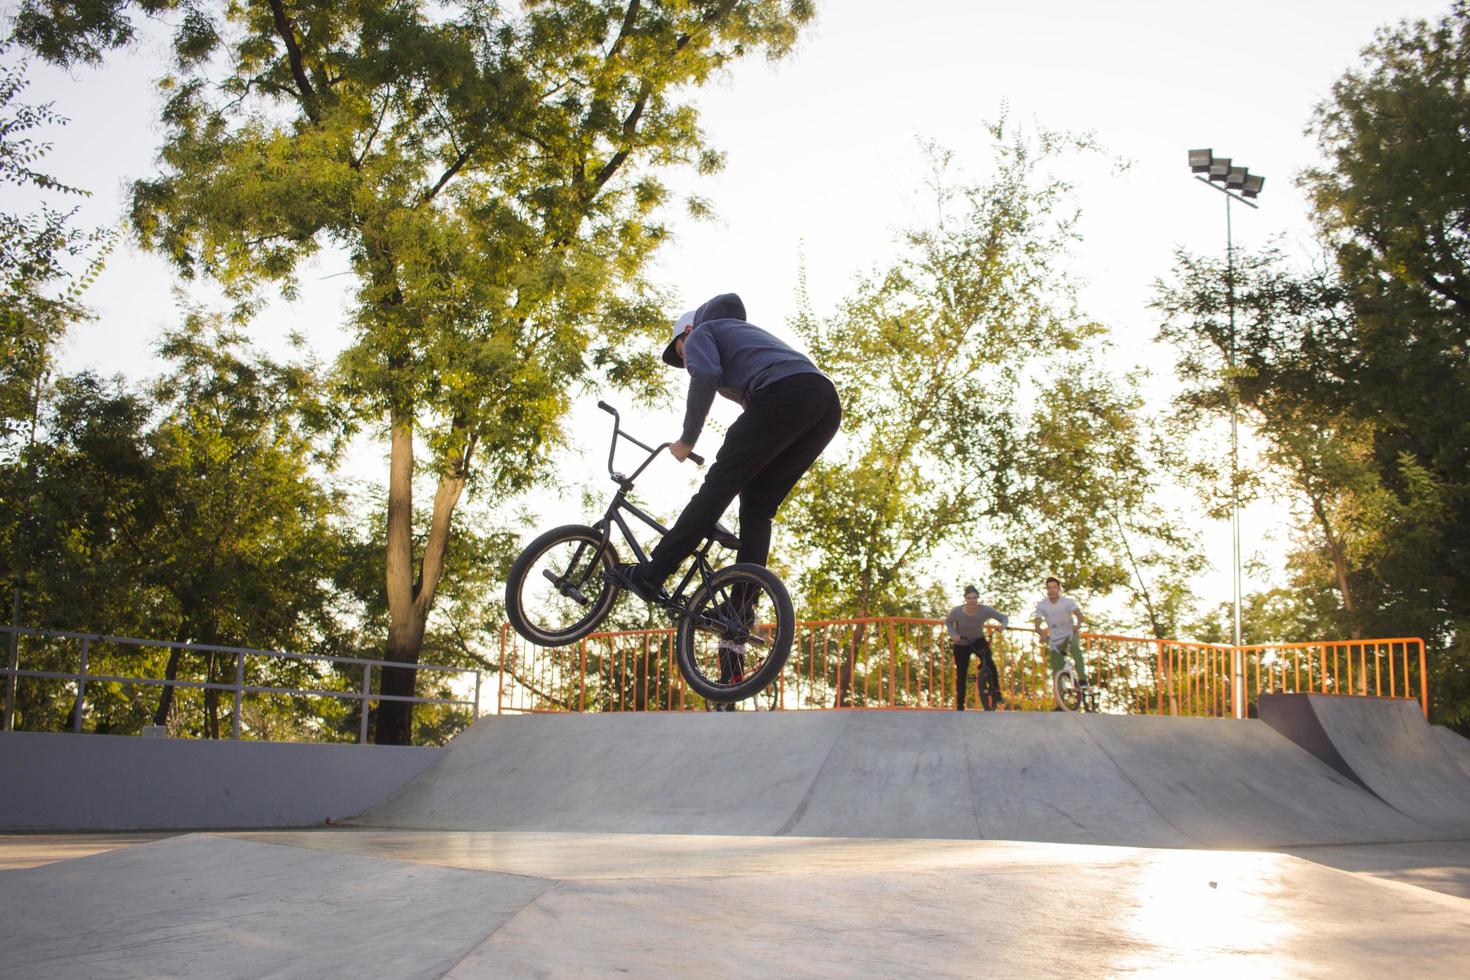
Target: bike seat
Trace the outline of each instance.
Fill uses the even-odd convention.
[[[740,542],[738,536],[718,522],[708,536],[716,543],[731,550],[738,550]]]

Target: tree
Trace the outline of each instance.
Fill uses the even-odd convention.
[[[148,437],[157,495],[165,504],[144,545],[150,558],[144,582],[168,598],[157,619],[175,624],[174,641],[291,650],[309,650],[338,627],[329,613],[333,597],[326,571],[339,563],[344,541],[334,524],[342,515],[343,495],[327,488],[318,466],[327,462],[322,443],[331,423],[318,373],[309,365],[282,365],[248,350],[243,336],[214,317],[192,311],[181,328],[165,334],[158,351],[173,369],[152,384],[153,401],[161,415]],[[205,737],[220,737],[218,691],[205,690],[203,712]],[[153,722],[166,723],[173,701],[173,687],[164,687]],[[217,682],[218,655],[205,652],[204,679]],[[173,681],[180,667],[181,650],[172,650],[164,676]]]
[[[61,210],[45,205],[29,214],[0,213],[0,346],[0,440],[11,444],[34,427],[45,381],[50,371],[52,349],[69,324],[87,315],[79,297],[100,269],[106,248],[99,248],[81,271],[67,269],[67,262],[106,242],[103,232],[86,232],[70,227],[77,208]],[[0,62],[0,183],[44,194],[85,197],[86,191],[63,184],[35,167],[51,147],[33,138],[34,131],[66,122],[49,103],[34,106],[20,100],[27,85],[24,60],[16,63]],[[0,43],[0,59],[9,54],[9,45]]]
[[[355,4],[274,0],[228,3],[26,0],[16,20],[16,37],[57,63],[96,60],[135,31],[130,15],[178,11],[174,72],[165,79],[163,174],[135,184],[131,218],[139,241],[170,256],[185,275],[210,274],[244,301],[263,282],[291,288],[300,261],[328,246],[345,251],[358,284],[353,341],[338,365],[344,392],[362,419],[383,427],[390,446],[385,573],[389,621],[384,659],[406,665],[417,663],[430,610],[446,565],[455,509],[472,476],[486,493],[510,493],[529,485],[542,467],[577,381],[598,374],[625,384],[656,384],[654,358],[626,356],[629,342],[648,336],[664,316],[639,274],[667,232],[657,217],[668,196],[656,170],[686,162],[713,171],[721,157],[707,146],[687,93],[747,53],[784,54],[814,12],[809,0],[709,0],[610,3],[527,1],[511,12],[488,0],[442,6],[381,0]],[[437,480],[426,539],[416,551],[412,535],[416,462],[424,451]],[[411,706],[389,701],[378,710],[378,742],[410,740]],[[412,670],[387,670],[384,694],[412,693]]]
[[[163,631],[176,643],[221,644],[330,653],[354,624],[338,615],[339,589],[324,572],[343,563],[342,497],[324,484],[326,418],[319,375],[310,366],[280,365],[247,349],[241,336],[213,318],[194,312],[159,345],[172,370],[145,390],[83,374],[54,380],[32,438],[12,465],[0,469],[0,539],[22,577],[25,620],[34,627],[148,636]],[[207,691],[189,721],[179,719],[174,686],[125,690],[99,684],[89,688],[88,714],[96,731],[133,730],[147,721],[191,730],[213,738],[221,734],[217,692]],[[92,672],[219,681],[215,653],[156,652],[93,645]],[[251,661],[248,680],[269,686],[309,688],[315,665]],[[71,707],[37,687],[22,703],[38,727],[55,727]],[[53,651],[41,643],[29,656],[45,658],[59,671],[75,670],[75,646],[67,642]],[[322,701],[296,728],[331,726],[334,711]]]
[[[796,324],[817,362],[837,383],[845,409],[842,439],[808,474],[793,497],[791,527],[802,554],[812,556],[798,579],[807,605],[818,618],[915,614],[917,601],[935,593],[929,558],[950,544],[979,559],[994,598],[1015,601],[1023,582],[1035,586],[1048,571],[1067,576],[1069,584],[1102,592],[1136,581],[1119,548],[1123,527],[1157,537],[1144,507],[1149,485],[1135,395],[1089,368],[1086,355],[1098,353],[1103,328],[1078,316],[1067,274],[1059,271],[1075,222],[1066,183],[1045,176],[1043,164],[1062,150],[1089,144],[1046,133],[1034,141],[1011,132],[1003,120],[994,127],[996,170],[985,183],[958,187],[945,176],[949,155],[935,152],[936,222],[904,233],[902,255],[886,271],[864,280],[834,316],[822,321],[805,311]],[[856,656],[850,653],[836,671],[836,700],[845,705]],[[849,639],[852,652],[862,644],[861,624]]]

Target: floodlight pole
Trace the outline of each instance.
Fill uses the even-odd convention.
[[[1238,488],[1238,391],[1236,377],[1236,333],[1231,202],[1236,201],[1258,210],[1257,205],[1202,177],[1196,176],[1196,180],[1225,195],[1227,235],[1227,305],[1229,325],[1228,364],[1228,392],[1230,407],[1231,449],[1230,487],[1233,551],[1232,555],[1233,617],[1232,640],[1232,669],[1233,713],[1238,719],[1246,716],[1246,691],[1242,636],[1242,574]]]

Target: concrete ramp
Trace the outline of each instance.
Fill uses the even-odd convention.
[[[1456,757],[1424,719],[1418,702],[1396,699],[1304,694],[1262,695],[1258,706],[1261,719],[1334,769],[1397,810],[1447,838],[1470,838],[1470,780]]]
[[[1433,734],[1470,779],[1470,740],[1443,726],[1436,725],[1432,727]]]
[[[741,712],[726,713],[638,713],[486,717],[454,741],[444,758],[354,822],[364,826],[417,829],[833,837],[952,838],[1160,846],[1257,847],[1435,839],[1444,831],[1393,808],[1261,722],[1000,712],[869,711]]]

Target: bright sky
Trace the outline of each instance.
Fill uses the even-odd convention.
[[[1083,282],[1082,309],[1111,327],[1120,347],[1139,351],[1157,331],[1156,317],[1147,307],[1153,281],[1168,271],[1175,247],[1216,254],[1224,251],[1223,197],[1193,181],[1185,157],[1189,147],[1209,147],[1267,177],[1258,212],[1234,208],[1236,245],[1251,247],[1281,233],[1303,258],[1311,253],[1304,200],[1293,178],[1317,160],[1315,145],[1302,133],[1311,111],[1381,26],[1406,18],[1438,18],[1449,0],[1241,0],[1221,8],[1168,0],[1037,0],[981,3],[965,0],[827,0],[795,55],[780,64],[746,63],[701,97],[705,129],[729,156],[725,172],[690,185],[718,208],[716,222],[687,225],[658,261],[655,274],[680,297],[681,310],[724,290],[741,293],[752,321],[782,332],[794,309],[798,264],[804,255],[817,313],[831,311],[858,275],[891,257],[895,229],[921,216],[924,167],[918,141],[929,138],[955,151],[958,166],[979,177],[990,160],[982,124],[1008,103],[1013,122],[1095,134],[1112,154],[1132,161],[1132,170],[1117,176],[1099,159],[1091,170],[1074,173],[1084,217],[1073,273]],[[30,100],[52,99],[72,125],[52,133],[55,149],[43,169],[94,191],[80,224],[119,222],[126,181],[149,174],[159,135],[150,78],[159,72],[160,42],[150,41],[101,68],[67,75],[33,66]],[[62,366],[144,377],[154,370],[150,346],[161,328],[176,322],[171,276],[161,260],[122,247],[88,297],[99,318],[75,329],[66,342]],[[345,277],[321,279],[346,267],[328,258],[304,276],[306,295],[263,316],[256,335],[270,348],[292,329],[304,331],[324,360],[342,347]],[[1217,567],[1229,562],[1228,530],[1209,539]],[[662,424],[674,431],[681,413],[673,407],[643,434]]]

